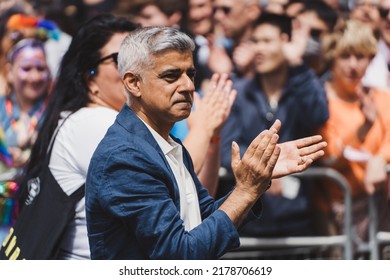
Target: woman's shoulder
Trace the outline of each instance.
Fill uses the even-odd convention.
[[[66,119],[62,126],[60,130],[60,134],[64,133],[68,134],[69,133],[79,135],[94,137],[97,135],[100,135],[106,132],[109,127],[114,123],[117,113],[117,111],[108,108],[100,107],[85,107],[69,115],[69,112],[64,112],[61,114],[62,120]]]
[[[75,122],[79,124],[85,124],[87,125],[91,123],[97,123],[101,122],[105,123],[108,122],[112,123],[115,119],[118,113],[118,112],[112,109],[104,107],[84,107],[69,116],[70,123],[71,122]]]

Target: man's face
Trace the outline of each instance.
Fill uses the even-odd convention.
[[[246,15],[248,6],[244,0],[215,0],[213,5],[214,9],[214,18],[216,23],[221,25],[226,37],[231,38],[236,38],[240,37],[250,25],[250,21]]]
[[[382,0],[379,9],[381,19],[380,20],[380,24],[379,26],[382,38],[389,47],[390,47],[390,15],[389,10],[390,12],[390,0]]]
[[[272,25],[268,24],[261,24],[254,29],[251,39],[255,44],[255,61],[256,72],[260,74],[267,74],[279,69],[281,65],[285,64],[285,59],[282,48],[284,41],[287,41],[287,35],[283,35],[278,28]]]
[[[139,15],[136,16],[134,20],[138,23],[143,27],[156,26],[170,26],[170,22],[168,16],[163,13],[157,6],[153,5],[147,5],[141,10]]]
[[[351,19],[355,19],[363,22],[369,25],[373,30],[377,30],[378,28],[380,19],[379,12],[378,8],[379,0],[358,0],[355,6],[350,13],[350,17]]]
[[[212,27],[212,16],[213,8],[211,0],[189,0],[189,6],[188,25],[191,32],[196,35],[207,35],[211,31]]]
[[[140,77],[139,86],[140,96],[133,101],[139,106],[142,115],[148,118],[147,122],[152,126],[164,127],[172,125],[176,122],[185,119],[190,115],[193,102],[195,69],[193,64],[192,51],[180,52],[173,50],[169,50],[159,55],[154,56],[154,66],[149,69],[144,70]]]

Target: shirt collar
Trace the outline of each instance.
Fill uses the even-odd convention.
[[[159,134],[149,125],[137,115],[137,116],[145,125],[151,133],[153,137],[156,141],[165,155],[167,155],[172,152],[176,152],[178,148],[180,145],[177,143],[169,136],[169,141],[167,141]]]

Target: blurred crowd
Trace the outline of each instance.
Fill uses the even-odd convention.
[[[52,131],[41,127],[56,109],[46,111],[52,92],[61,92],[60,87],[72,82],[73,77],[63,80],[64,72],[82,65],[72,65],[70,53],[63,59],[73,39],[78,36],[79,28],[89,20],[108,13],[119,18],[124,18],[138,26],[168,26],[177,28],[192,36],[196,46],[193,57],[196,74],[194,80],[196,95],[193,114],[173,127],[172,134],[181,139],[192,156],[195,168],[201,181],[215,198],[229,192],[234,185],[233,181],[220,178],[231,178],[231,143],[236,140],[242,154],[258,134],[272,125],[276,119],[281,120],[280,140],[284,142],[320,133],[328,144],[324,158],[315,163],[316,166],[329,167],[339,171],[347,180],[350,186],[353,200],[353,230],[356,247],[355,258],[364,258],[357,249],[359,242],[368,242],[368,197],[376,195],[380,229],[390,231],[388,165],[390,161],[390,26],[390,0],[113,0],[1,0],[0,5],[0,100],[1,172],[23,172],[40,131]],[[333,182],[325,180],[302,180],[289,176],[272,181],[272,186],[262,198],[263,208],[262,218],[246,225],[241,232],[242,236],[261,237],[309,236],[339,234],[344,230],[344,214],[343,193]],[[94,85],[91,76],[104,75],[104,70],[92,68],[80,73],[89,84],[80,84],[94,101],[95,85],[98,93],[113,91],[119,80],[119,74],[111,71]],[[236,96],[222,109],[213,103],[222,99],[210,99],[212,94],[209,84],[215,73],[225,73],[232,81]],[[114,51],[106,53],[102,43],[97,66],[116,59]],[[125,100],[122,96],[114,106],[107,106],[119,111]],[[328,257],[340,258],[340,251],[330,251]],[[114,97],[107,94],[103,102],[108,105]],[[76,109],[58,105],[57,109],[64,111]],[[106,126],[113,121],[115,114],[111,113]],[[4,202],[0,214],[6,217]],[[82,252],[80,258],[88,258],[88,253]],[[218,118],[215,111],[227,116]],[[76,57],[76,44],[72,49]],[[56,122],[61,112],[56,112]],[[71,163],[77,166],[77,158]],[[56,157],[63,158],[59,151]]]

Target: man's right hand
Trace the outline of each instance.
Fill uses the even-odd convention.
[[[262,194],[268,189],[272,176],[272,174],[280,153],[280,148],[277,144],[279,137],[277,133],[282,125],[278,119],[270,129],[262,132],[255,138],[247,149],[242,158],[240,158],[240,152],[237,143],[233,141],[232,154],[232,168],[236,181],[236,186],[235,188],[219,209],[226,213],[236,228],[238,228],[250,210]]]
[[[236,191],[242,192],[244,196],[248,196],[255,201],[268,189],[272,177],[273,171],[280,154],[280,148],[277,144],[279,137],[277,133],[281,126],[281,122],[277,119],[270,129],[260,133],[252,142],[241,159],[240,158],[240,153],[239,146],[234,141],[232,148],[232,168],[236,181]]]

